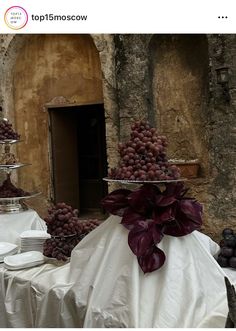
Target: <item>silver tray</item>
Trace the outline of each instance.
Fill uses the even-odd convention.
[[[15,169],[30,165],[31,164],[16,163],[18,164],[10,164],[12,165],[6,164],[0,164],[0,169],[7,170]]]
[[[147,183],[152,184],[160,184],[179,182],[187,181],[189,179],[185,178],[176,179],[168,180],[158,180],[160,181],[151,180],[153,181],[149,180],[144,181],[140,180],[129,180],[117,179],[113,179],[106,177],[102,180],[109,182],[115,182],[125,184],[143,184]]]
[[[41,192],[33,192],[31,193],[30,194],[30,195],[18,197],[12,197],[0,198],[0,202],[3,201],[1,202],[5,202],[9,201],[11,203],[15,203],[20,200],[27,199],[34,197],[35,197],[41,194]]]
[[[21,203],[21,200],[26,199],[28,199],[39,195],[42,192],[34,192],[30,194],[31,195],[20,197],[14,197],[0,198],[0,214],[11,213],[15,213],[24,211],[29,209],[28,208],[27,205],[23,203],[23,200]]]
[[[5,140],[0,140],[0,144],[12,144],[17,143],[22,141],[23,140],[11,139],[3,139]]]

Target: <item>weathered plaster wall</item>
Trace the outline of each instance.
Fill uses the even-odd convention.
[[[160,131],[168,137],[169,143],[168,150],[170,158],[179,159],[200,159],[202,168],[207,166],[208,162],[207,151],[206,147],[207,142],[206,131],[205,109],[206,105],[205,101],[207,93],[208,81],[208,68],[209,62],[207,41],[206,36],[190,35],[158,35],[152,38],[150,45],[150,52],[151,72],[153,76],[154,109],[157,117],[157,125]]]
[[[19,159],[23,162],[29,162],[33,166],[22,169],[19,175],[19,185],[30,190],[41,190],[45,196],[49,196],[50,190],[49,153],[48,148],[49,137],[48,122],[48,114],[46,106],[48,103],[57,105],[59,99],[55,97],[62,96],[70,104],[81,104],[103,102],[101,68],[98,53],[91,37],[85,35],[81,36],[67,35],[36,35],[26,40],[25,44],[21,51],[18,55],[13,70],[13,84],[15,123],[17,131],[20,132],[23,142],[17,145]]]

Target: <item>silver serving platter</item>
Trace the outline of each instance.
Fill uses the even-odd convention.
[[[31,193],[30,194],[30,195],[18,197],[12,197],[0,198],[0,202],[3,201],[3,202],[7,201],[16,202],[20,200],[27,199],[34,197],[35,197],[41,194],[41,192],[33,192]]]
[[[23,140],[11,139],[3,139],[5,140],[0,140],[0,144],[13,144],[21,141]]]
[[[6,170],[11,169],[15,169],[30,165],[30,164],[17,163],[15,164],[10,164],[12,165],[6,164],[0,164],[0,169]]]
[[[0,214],[9,213],[14,213],[21,212],[28,209],[27,205],[23,204],[23,202],[21,203],[20,201],[24,199],[28,199],[34,197],[35,197],[41,194],[41,192],[34,192],[27,196],[18,197],[14,197],[0,198]]]
[[[55,235],[51,235],[51,238],[55,239],[53,238],[65,239],[63,238],[67,239],[72,238],[78,236],[78,233],[75,233],[73,234],[61,236]]]
[[[147,183],[152,184],[161,184],[179,182],[187,181],[187,179],[185,178],[176,179],[168,180],[158,180],[160,181],[151,180],[153,181],[149,180],[144,181],[140,180],[129,180],[117,179],[113,179],[106,177],[102,180],[109,182],[115,182],[125,184],[143,184]]]

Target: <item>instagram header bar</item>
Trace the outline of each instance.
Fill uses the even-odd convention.
[[[69,0],[62,2],[51,0],[50,1],[42,0],[37,2],[33,1],[21,0],[23,1],[5,1],[1,3],[0,10],[0,33],[91,33],[236,33],[236,7],[235,0],[220,1],[218,0],[197,1],[187,0],[121,0],[117,1],[111,0],[93,0],[75,1]]]

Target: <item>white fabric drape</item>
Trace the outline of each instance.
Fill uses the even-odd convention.
[[[159,246],[166,253],[166,262],[162,268],[149,274],[144,275],[138,264],[137,259],[130,250],[127,243],[128,232],[120,223],[120,217],[112,216],[82,240],[73,251],[70,263],[60,267],[47,264],[27,270],[13,271],[8,271],[2,267],[0,271],[0,327],[85,327],[89,328],[100,327],[108,328],[121,327],[166,327],[170,328],[175,327],[224,327],[227,314],[227,302],[224,281],[225,271],[220,268],[212,256],[216,253],[219,247],[208,237],[196,231],[188,236],[178,238],[165,236]],[[229,276],[232,283],[236,278],[231,270]]]
[[[27,210],[27,211],[15,213],[4,214],[0,214],[0,241],[8,242],[13,243],[19,245],[20,243],[20,235],[23,231],[28,230],[46,230],[46,225],[44,221],[39,217],[36,211],[32,210]]]
[[[212,256],[218,250],[218,246],[207,237],[196,231],[189,235],[178,238],[165,236],[159,245],[166,255],[166,262],[162,268],[149,274],[144,275],[137,262],[136,258],[130,250],[127,243],[127,236],[128,232],[120,223],[120,218],[112,216],[109,220],[81,242],[73,252],[71,263],[72,275],[78,275],[71,291],[76,294],[80,304],[81,319],[84,320],[84,327],[149,327],[153,328],[192,327],[223,327],[227,313],[227,306],[224,279],[224,273]]]

